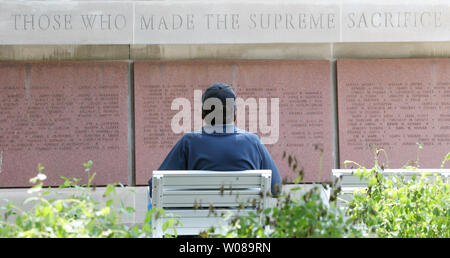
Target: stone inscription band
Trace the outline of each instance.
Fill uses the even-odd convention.
[[[394,1],[381,1],[365,4],[349,0],[339,1],[330,0],[316,1],[247,2],[181,1],[127,1],[63,1],[22,1],[18,2],[0,1],[0,44],[175,44],[253,43],[364,42],[392,42],[407,41],[411,42],[430,41],[450,41],[450,2],[442,0]]]

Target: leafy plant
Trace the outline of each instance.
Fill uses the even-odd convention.
[[[353,226],[351,219],[345,217],[341,210],[337,209],[334,205],[329,207],[325,205],[320,197],[319,188],[314,188],[305,194],[299,199],[292,199],[290,194],[281,196],[276,207],[268,208],[258,213],[251,212],[248,216],[243,216],[233,219],[226,233],[215,237],[236,237],[240,238],[247,237],[253,238],[257,237],[268,238],[266,237],[285,238],[310,237],[330,237],[334,238],[341,237],[357,237],[362,235],[357,228]]]
[[[361,166],[356,170],[355,176],[366,179],[368,183],[367,189],[363,189],[355,193],[353,199],[350,201],[348,213],[354,220],[369,231],[380,237],[427,238],[450,238],[450,187],[449,183],[444,181],[441,176],[429,173],[425,173],[420,176],[413,175],[410,179],[402,175],[386,176],[383,174],[384,168],[376,162],[374,166],[371,170]],[[442,162],[441,167],[450,159],[450,152]],[[408,166],[407,169],[413,171],[416,167]]]
[[[66,198],[48,200],[46,197],[52,190],[43,188],[43,183],[46,177],[42,172],[44,168],[39,163],[37,176],[29,180],[35,185],[29,189],[28,193],[36,195],[26,199],[24,203],[34,204],[31,210],[25,211],[19,206],[11,202],[0,207],[1,216],[0,223],[0,237],[51,238],[67,238],[106,237],[110,238],[121,237],[150,237],[152,229],[150,223],[154,212],[160,218],[165,212],[161,209],[153,209],[147,212],[143,225],[128,226],[121,222],[122,216],[131,216],[135,211],[133,207],[128,207],[121,201],[119,206],[115,205],[117,201],[116,184],[109,184],[103,194],[104,202],[100,203],[92,200],[92,193],[96,188],[91,186],[96,173],[91,174],[92,160],[83,165],[88,177],[88,185],[78,185],[79,179],[62,177],[66,181],[59,188],[75,188],[75,193]],[[174,222],[170,219],[166,228],[173,226]]]
[[[202,237],[236,237],[240,238],[249,237],[260,237],[264,238],[271,237],[282,238],[305,237],[358,237],[363,235],[353,223],[352,219],[345,216],[344,212],[336,207],[335,200],[339,189],[332,189],[331,203],[321,197],[321,188],[316,184],[312,189],[308,191],[299,198],[292,198],[300,188],[298,187],[292,188],[289,192],[285,192],[277,198],[277,204],[273,207],[262,210],[258,208],[257,212],[250,212],[248,216],[240,216],[232,219],[230,224],[224,229],[226,233],[214,235],[212,234],[217,230],[213,228],[203,234]],[[289,166],[297,177],[295,182],[300,182],[303,177],[303,172],[294,156],[288,155],[287,158]],[[284,153],[282,158],[286,158],[286,153]]]

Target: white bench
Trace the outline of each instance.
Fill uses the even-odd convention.
[[[342,208],[346,207],[346,203],[352,199],[354,191],[367,187],[368,182],[364,177],[361,181],[360,177],[354,175],[357,169],[332,169],[332,175],[334,179],[339,178],[338,184],[341,188],[341,192],[339,196],[338,195],[337,206]],[[413,175],[420,176],[424,173],[431,173],[431,175],[440,175],[443,181],[449,182],[450,174],[450,169],[388,169],[383,170],[383,175],[388,177],[390,176],[401,175],[405,177],[405,179],[411,178]]]
[[[177,235],[197,235],[203,231],[213,226],[218,229],[222,226],[228,224],[228,220],[226,220],[220,215],[228,213],[234,214],[229,218],[236,216],[245,216],[251,211],[255,212],[258,208],[265,209],[269,204],[269,198],[266,194],[271,192],[271,170],[249,170],[245,171],[154,171],[152,185],[152,208],[163,208],[165,212],[161,218],[153,217],[152,221],[153,233],[153,237],[163,237],[162,227],[163,223],[172,217],[168,216],[172,214],[174,218],[180,221],[182,225],[176,227]],[[172,228],[163,233],[174,234]]]

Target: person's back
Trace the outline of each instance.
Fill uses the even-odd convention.
[[[281,177],[277,168],[271,156],[266,148],[261,142],[257,135],[237,128],[234,124],[236,120],[235,103],[234,101],[236,97],[231,86],[221,83],[215,83],[206,90],[202,98],[202,117],[205,123],[201,131],[189,133],[185,134],[175,145],[157,170],[199,170],[222,171],[236,171],[270,169],[272,173],[271,191],[274,196],[281,191]],[[152,180],[150,178],[149,183],[151,189]],[[222,106],[226,106],[225,110]],[[221,123],[225,120],[225,124]]]
[[[272,169],[272,194],[278,193],[281,187],[281,178],[277,168],[266,148],[255,134],[237,128],[232,124],[227,125],[204,126],[201,131],[185,134],[178,142],[171,151],[161,165],[158,170],[200,170],[223,171],[238,171],[247,170]],[[209,133],[204,132],[206,127]],[[222,128],[224,130],[213,130]]]

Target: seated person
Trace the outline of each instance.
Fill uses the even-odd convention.
[[[236,122],[236,117],[235,102],[236,96],[231,86],[223,83],[215,83],[207,88],[202,97],[202,118],[204,121],[204,125],[200,131],[185,134],[174,146],[160,166],[157,170],[196,170],[229,171],[257,170],[268,169],[272,170],[271,193],[275,196],[281,192],[281,177],[277,168],[271,156],[266,148],[261,142],[257,135],[237,128],[234,123]],[[212,98],[216,102],[220,100],[223,113],[222,121],[216,122],[216,117],[211,118],[211,114],[217,106],[207,100]],[[150,178],[149,182],[151,199],[151,191],[152,181]],[[227,105],[226,98],[231,104]]]

